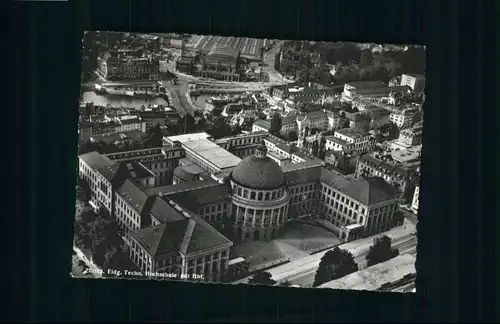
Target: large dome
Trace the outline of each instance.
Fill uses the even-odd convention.
[[[261,148],[256,155],[252,155],[247,157],[237,164],[237,165],[233,170],[231,174],[231,179],[240,185],[247,188],[256,189],[269,190],[276,189],[283,186],[285,182],[285,178],[284,173],[279,165],[273,160],[265,155],[267,150]]]

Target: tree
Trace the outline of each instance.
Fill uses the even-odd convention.
[[[368,50],[364,50],[361,52],[360,61],[360,67],[362,67],[362,68],[368,65],[372,65],[373,63],[373,57],[372,53]]]
[[[91,242],[89,232],[90,229],[88,223],[87,223],[80,219],[75,220],[74,237],[74,242],[77,247],[84,250],[90,248],[91,246]]]
[[[341,278],[354,272],[358,271],[358,266],[354,260],[353,255],[348,251],[336,247],[325,254],[320,261],[320,263],[314,279],[313,288],[327,282]]]
[[[276,135],[280,134],[281,129],[282,125],[282,119],[280,114],[276,113],[271,117],[270,128],[269,133]]]
[[[78,219],[82,221],[87,224],[89,224],[95,221],[96,217],[97,217],[95,213],[90,210],[84,210],[79,216],[78,214]]]
[[[272,279],[271,273],[264,271],[257,273],[250,278],[248,282],[250,284],[272,285],[276,285],[276,281]]]
[[[367,265],[368,267],[379,263],[384,262],[395,257],[399,255],[398,249],[391,248],[391,238],[385,235],[374,239],[373,244],[369,249],[369,251],[366,257]]]

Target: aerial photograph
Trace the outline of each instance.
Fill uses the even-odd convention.
[[[127,279],[208,283],[263,285],[293,288],[320,288],[415,293],[420,172],[425,91],[426,49],[422,45],[359,43],[342,40],[321,41],[268,39],[171,33],[142,34],[125,32],[89,31],[82,37],[82,68],[80,97],[75,99],[75,109],[79,109],[74,239],[72,259],[68,259],[72,278]]]

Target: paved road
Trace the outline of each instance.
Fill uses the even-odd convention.
[[[268,271],[272,276],[274,280],[279,281],[288,280],[288,278],[296,276],[300,273],[304,275],[308,273],[314,273],[318,267],[321,259],[329,250],[327,250],[322,252],[304,257],[276,267],[269,270]],[[415,229],[411,226],[400,226],[380,234],[357,240],[346,243],[339,246],[341,249],[345,249],[351,252],[355,257],[364,251],[367,251],[373,243],[373,239],[384,234],[388,236],[392,239],[392,244],[395,246],[411,239],[413,239],[413,235],[411,234]],[[246,277],[233,283],[246,283],[250,277]]]
[[[317,267],[316,268],[308,270],[287,278],[290,283],[295,285],[299,285],[302,287],[312,287],[313,282]],[[394,248],[398,248],[400,254],[404,254],[409,253],[411,254],[416,253],[417,240],[415,236],[411,236],[393,245]],[[362,270],[367,267],[366,261],[366,257],[368,253],[369,249],[366,249],[355,255],[355,262],[359,265],[359,269]]]
[[[170,95],[168,99],[171,99],[171,104],[178,112],[182,117],[187,113],[193,115],[195,110],[187,101],[185,97],[185,92],[186,94],[188,86],[186,81],[179,79],[179,85],[174,85],[166,81],[162,81],[162,85],[166,88]]]
[[[418,221],[418,216],[412,212],[400,207],[400,211],[406,219],[412,223],[415,227]]]
[[[271,50],[264,54],[264,60],[263,58],[264,68],[265,70],[268,74],[270,83],[277,84],[281,84],[294,82],[283,78],[281,74],[274,69],[275,59],[275,55],[279,50],[282,43],[283,42],[277,42],[273,48]]]

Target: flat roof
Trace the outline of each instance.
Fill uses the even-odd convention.
[[[285,173],[288,172],[304,169],[314,168],[315,167],[322,166],[322,164],[320,160],[307,160],[303,162],[290,164],[282,166],[282,169]]]
[[[233,167],[237,165],[241,160],[241,159],[229,152],[224,149],[215,143],[207,139],[198,139],[200,140],[187,141],[181,144],[187,149],[190,150],[194,154],[199,156],[221,170]]]
[[[171,142],[179,141],[180,143],[184,144],[184,142],[200,140],[201,139],[207,139],[211,137],[208,133],[202,132],[198,133],[190,133],[167,137],[167,139]]]
[[[360,131],[360,130],[353,128],[342,128],[344,129],[339,129],[334,132],[342,135],[347,136],[354,138],[359,138],[370,135],[368,134],[370,133]]]
[[[280,160],[288,160],[291,159],[283,154],[281,154],[275,151],[268,151],[267,155],[271,157],[273,157]]]
[[[408,149],[392,150],[390,153],[393,159],[402,163],[410,162],[413,161],[420,160],[420,156],[421,146],[415,146],[417,147],[412,147]]]
[[[366,290],[373,291],[381,287],[383,284],[393,282],[398,280],[409,274],[416,273],[416,269],[415,264],[416,258],[409,254],[403,254],[387,261],[367,268],[363,270],[353,273],[342,278],[328,282],[317,287],[320,288],[341,289],[348,290]]]

